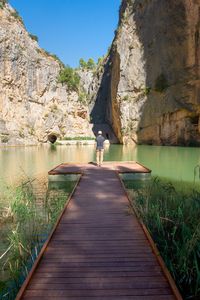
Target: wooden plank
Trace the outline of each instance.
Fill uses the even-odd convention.
[[[153,281],[151,276],[147,281],[143,281],[141,277],[140,282],[136,281],[137,282],[131,281],[133,282],[112,282],[110,283],[108,279],[106,283],[100,281],[96,282],[91,282],[85,283],[83,280],[83,283],[81,282],[72,283],[54,283],[52,279],[48,285],[48,283],[44,283],[44,284],[37,280],[37,284],[32,281],[28,287],[28,290],[69,290],[67,291],[73,290],[81,292],[83,289],[83,291],[88,290],[115,290],[122,289],[126,290],[131,289],[148,289],[163,288],[167,288],[169,283],[165,282]]]
[[[91,239],[86,235],[93,237],[92,236],[98,235],[102,237],[101,238],[102,240],[105,236],[105,240],[107,240],[107,236],[110,236],[111,232],[113,236],[112,240],[113,239],[118,240],[122,240],[126,239],[129,240],[133,239],[137,237],[143,239],[145,239],[144,235],[142,232],[140,227],[136,226],[132,226],[132,228],[136,231],[134,232],[130,230],[132,229],[127,229],[121,228],[119,231],[118,228],[114,227],[114,225],[112,229],[107,229],[101,230],[103,229],[93,228],[93,227],[89,229],[80,228],[80,230],[73,229],[69,230],[66,225],[66,230],[65,232],[65,227],[61,226],[59,226],[56,230],[56,234],[57,236],[62,237],[63,235],[63,240],[68,239],[70,239],[70,236],[76,236],[76,237],[80,236],[84,237],[83,234],[87,237],[85,240]],[[98,236],[97,236],[97,240],[99,239]]]
[[[152,270],[156,270],[158,271],[161,269],[156,265],[152,265],[134,264],[134,266],[121,266],[117,265],[113,266],[92,266],[94,267],[88,266],[74,266],[62,265],[54,264],[54,266],[45,264],[40,264],[37,270],[40,272],[63,272],[63,274],[65,274],[72,271],[77,272],[84,272],[86,273],[91,271],[92,272],[96,271],[97,272],[136,272],[140,271],[143,272],[147,271],[148,272]]]
[[[63,262],[55,261],[54,262],[52,261],[42,260],[40,264],[41,264],[41,266],[47,265],[46,266],[54,268],[54,267],[59,266],[64,268],[65,267],[69,267],[73,268],[78,267],[102,267],[119,267],[117,268],[124,267],[129,267],[140,266],[141,264],[146,267],[147,266],[151,266],[151,267],[156,265],[156,263],[154,260],[146,261],[140,261],[142,260],[136,261],[127,261],[125,262],[121,261],[97,262],[99,261],[94,262],[88,261],[90,262],[69,262],[61,261]]]
[[[113,263],[111,262],[118,263],[124,263],[131,262],[129,263],[136,262],[145,262],[143,263],[150,262],[155,262],[155,257],[151,255],[141,256],[133,256],[133,255],[126,257],[128,256],[117,257],[111,256],[107,257],[109,256],[97,257],[99,256],[91,257],[92,256],[86,257],[78,257],[72,256],[70,257],[62,255],[61,257],[57,256],[43,256],[43,261],[48,264],[49,262],[52,263],[56,262],[61,263],[69,263],[69,265],[75,263],[94,263]]]
[[[171,295],[162,295],[144,296],[139,296],[136,295],[132,296],[99,296],[101,297],[91,296],[86,299],[88,300],[171,300],[176,299]],[[76,297],[69,296],[65,295],[67,296],[59,296],[59,299],[62,300],[82,300],[85,299],[81,296],[74,296]],[[58,299],[57,297],[48,295],[50,296],[42,296],[42,300],[54,300]],[[34,300],[38,299],[36,295],[36,297],[32,296],[26,296],[25,295],[24,300]]]
[[[55,278],[57,277],[40,278],[40,280],[38,280],[35,276],[32,280],[30,286],[29,284],[29,289],[34,289],[35,285],[39,284],[42,285],[49,285],[65,284],[66,288],[68,286],[72,287],[74,285],[78,285],[80,284],[81,286],[85,285],[86,290],[88,285],[93,287],[94,289],[96,285],[99,288],[104,288],[104,286],[112,285],[112,288],[119,286],[125,284],[130,286],[135,285],[145,285],[145,288],[149,283],[149,282],[158,284],[160,285],[167,286],[165,277],[159,276],[149,276],[137,277],[133,278],[129,276],[130,277],[106,277],[108,278],[100,277],[89,277],[89,278],[82,276],[84,277],[75,277],[69,278],[63,277]]]
[[[171,289],[169,288],[154,288],[140,289],[132,288],[130,289],[115,289],[117,290],[109,289],[101,289],[97,290],[93,289],[89,290],[69,290],[65,289],[53,290],[26,290],[25,296],[28,297],[33,296],[37,297],[41,297],[42,300],[44,296],[49,297],[49,296],[53,297],[56,297],[56,299],[60,299],[60,297],[69,297],[69,299],[71,299],[70,297],[88,297],[87,300],[91,297],[104,296],[108,297],[109,296],[142,296],[149,295],[147,296],[154,295],[152,296],[158,295],[160,296],[160,300],[163,300],[162,296],[165,295],[172,295],[171,293]],[[171,299],[174,299],[173,295]]]
[[[106,271],[108,270],[101,271],[95,270],[93,271],[91,270],[87,272],[77,272],[76,270],[68,271],[70,270],[65,271],[67,272],[57,271],[55,273],[53,268],[52,272],[46,272],[45,273],[43,269],[39,270],[38,268],[36,275],[35,273],[34,279],[41,278],[97,278],[101,277],[106,278],[112,278],[116,277],[120,278],[127,277],[131,277],[133,281],[135,276],[136,278],[141,277],[155,277],[159,276],[159,278],[162,274],[162,273],[159,269],[155,270],[145,271],[120,271],[116,270],[116,272],[111,271],[107,272]]]
[[[102,230],[96,230],[92,228],[89,230],[80,230],[80,232],[73,230],[72,231],[66,230],[66,232],[62,229],[58,228],[56,231],[56,236],[57,234],[58,239],[69,240],[74,240],[74,239],[78,240],[82,240],[83,235],[85,236],[86,240],[93,240],[93,239],[97,240],[101,239],[106,240],[129,240],[130,236],[132,235],[131,239],[135,239],[135,238],[139,239],[143,239],[143,235],[139,232],[134,234],[130,232],[116,229],[110,230],[106,230],[102,232]],[[111,235],[112,233],[112,237],[111,239]]]
[[[80,260],[84,261],[89,260],[98,259],[98,261],[104,259],[108,260],[112,259],[129,258],[147,258],[152,257],[152,255],[148,255],[152,252],[140,253],[142,252],[129,253],[125,252],[107,253],[97,253],[91,252],[93,253],[77,254],[78,255],[69,252],[67,253],[64,248],[62,251],[55,251],[54,253],[52,252],[50,253],[46,251],[43,256],[43,258],[50,259],[60,259],[61,255],[63,257],[61,258],[67,259],[72,261],[75,260]]]
[[[110,257],[138,257],[151,256],[152,251],[148,249],[142,248],[138,250],[132,250],[132,251],[125,248],[126,249],[116,249],[108,251],[99,251],[99,249],[90,248],[92,249],[85,251],[79,248],[78,249],[68,248],[69,249],[61,248],[62,249],[51,248],[51,251],[47,251],[44,253],[44,257],[52,258],[55,257],[59,257],[61,256],[71,258],[75,257],[79,258],[83,257],[87,258],[92,257],[102,258],[103,257],[109,258]]]
[[[96,241],[94,242],[96,243],[91,243],[91,241],[85,240],[64,241],[60,240],[51,240],[51,245],[50,243],[48,247],[53,247],[55,246],[59,248],[60,247],[78,247],[82,249],[94,248],[95,249],[106,249],[104,250],[110,249],[125,248],[129,247],[129,249],[138,249],[141,247],[148,247],[146,248],[150,249],[149,244],[148,245],[147,240],[143,239],[137,240],[130,239],[128,240],[122,240],[124,241],[116,240]]]

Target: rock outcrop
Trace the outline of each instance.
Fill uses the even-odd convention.
[[[127,143],[169,145],[200,145],[200,1],[184,0],[123,0],[120,9],[119,23],[109,54],[94,72],[90,71],[79,70],[79,74],[84,93],[71,92],[67,86],[63,86],[56,81],[61,68],[60,62],[39,47],[33,36],[27,32],[16,12],[7,4],[0,8],[0,140],[1,144],[35,144],[59,137],[91,136],[99,128],[104,127],[108,135],[112,136],[112,128],[120,143]]]
[[[200,1],[184,0],[169,0],[165,1],[155,0],[123,0],[121,5],[119,25],[111,48],[110,55],[104,75],[106,83],[102,82],[100,94],[100,100],[107,94],[106,117],[112,126],[119,140],[124,143],[132,142],[142,144],[173,145],[200,145],[200,51]]]
[[[61,63],[51,55],[39,47],[37,42],[26,30],[21,19],[13,9],[7,3],[0,10],[0,109],[0,144],[36,144],[47,141],[49,136],[55,135],[59,137],[93,136],[92,126],[89,122],[89,109],[85,99],[81,99],[77,92],[72,92],[64,85],[58,83],[57,78],[61,68]],[[82,71],[80,75],[81,79],[81,83],[87,92],[90,84],[93,79],[93,73]]]

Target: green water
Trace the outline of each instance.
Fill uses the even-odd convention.
[[[52,147],[48,144],[43,146],[27,147],[16,147],[0,148],[0,180],[10,183],[14,183],[26,176],[35,177],[46,176],[49,170],[59,164],[67,162],[70,163],[84,163],[96,160],[95,159],[95,148],[93,145],[67,146],[58,146]],[[107,161],[128,161],[132,160],[140,162],[152,170],[153,175],[161,176],[166,178],[192,182],[194,178],[194,167],[198,164],[200,164],[200,148],[178,147],[141,146],[133,146],[111,145],[106,148],[104,158]]]

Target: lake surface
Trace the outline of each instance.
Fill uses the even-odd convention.
[[[91,161],[95,161],[95,147],[92,145],[85,145],[75,146],[73,145],[53,146],[47,145],[28,147],[14,147],[0,148],[0,180],[10,184],[18,182],[23,177],[29,176],[38,178],[42,176],[47,176],[47,172],[58,164],[67,162],[70,163],[86,163]],[[105,149],[104,160],[107,161],[128,161],[133,160],[145,165],[152,170],[152,174],[158,176],[183,181],[188,181],[192,182],[194,179],[194,169],[196,165],[200,164],[200,148],[178,147],[145,146],[134,146],[110,145]],[[200,181],[197,177],[196,175],[196,181]]]

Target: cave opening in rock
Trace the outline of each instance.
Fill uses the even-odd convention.
[[[58,137],[54,134],[50,134],[48,137],[48,141],[52,143],[53,144],[56,142],[57,138]]]
[[[199,122],[199,116],[197,115],[198,116],[194,116],[190,118],[191,122],[191,124],[196,125],[197,126]]]

